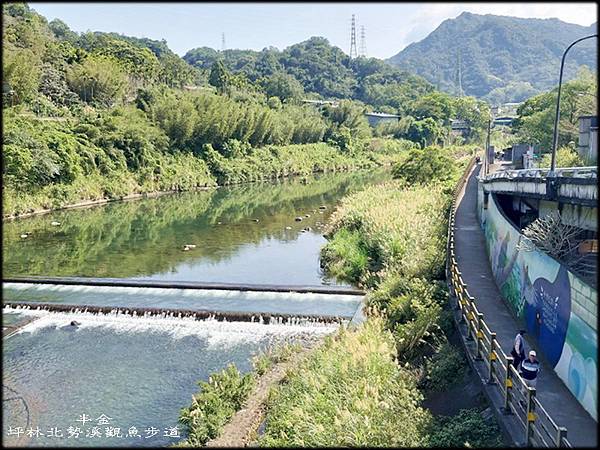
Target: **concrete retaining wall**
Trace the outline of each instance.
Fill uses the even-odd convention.
[[[522,323],[537,344],[536,350],[542,354],[565,384],[586,410],[597,420],[597,351],[598,347],[597,324],[597,291],[583,281],[557,261],[542,252],[517,250],[517,245],[521,237],[520,231],[505,217],[491,192],[488,197],[487,208],[483,207],[482,183],[479,183],[477,211],[486,239],[487,250],[495,280],[504,300],[512,312]]]

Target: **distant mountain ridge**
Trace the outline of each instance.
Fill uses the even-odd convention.
[[[562,53],[569,44],[579,38],[597,32],[597,22],[587,27],[564,22],[558,19],[536,19],[489,15],[481,15],[465,12],[455,18],[446,20],[423,40],[411,44],[386,61],[400,68],[422,76],[442,90],[458,94],[458,63],[460,59],[462,89],[465,94],[485,98],[495,103],[518,101],[557,85]],[[592,39],[579,43],[569,51],[565,65],[565,80],[574,78],[581,66],[585,65],[593,70],[597,70],[597,39]]]

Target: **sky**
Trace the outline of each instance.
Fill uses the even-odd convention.
[[[175,53],[182,56],[190,49],[203,46],[221,49],[223,32],[225,36],[225,48],[261,50],[266,47],[273,46],[282,49],[315,36],[323,36],[347,53],[350,49],[351,14],[356,16],[357,47],[360,47],[361,26],[365,28],[366,56],[384,59],[393,56],[409,44],[423,39],[446,19],[457,17],[464,11],[480,14],[504,15],[527,18],[557,18],[567,22],[587,26],[597,21],[597,5],[593,3],[319,3],[96,3],[77,3],[29,2],[30,6],[49,20],[56,18],[63,20],[71,29],[78,32],[93,31],[115,32],[131,36],[164,39]]]

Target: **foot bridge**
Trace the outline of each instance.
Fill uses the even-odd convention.
[[[198,282],[171,282],[109,278],[67,277],[32,277],[7,277],[3,281],[4,311],[30,313],[42,310],[64,313],[163,318],[181,318],[235,322],[252,322],[264,324],[297,325],[329,325],[361,322],[364,291],[350,287],[334,286],[265,285]],[[8,337],[32,320],[6,326],[3,335]]]

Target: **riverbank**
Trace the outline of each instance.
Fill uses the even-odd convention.
[[[22,191],[10,186],[3,188],[3,221],[43,214],[59,210],[92,206],[116,201],[155,197],[173,193],[198,190],[206,190],[219,187],[321,173],[367,169],[390,165],[399,159],[407,148],[406,141],[387,139],[372,139],[364,142],[361,148],[355,152],[346,154],[341,152],[335,147],[322,143],[257,148],[251,155],[235,158],[225,158],[214,150],[206,152],[205,160],[188,155],[191,163],[197,165],[195,173],[177,180],[177,167],[163,179],[157,177],[151,182],[139,180],[133,172],[122,173],[119,180],[98,175],[76,179],[72,184],[53,184],[33,192]]]
[[[329,242],[322,251],[322,263],[331,275],[367,288],[367,322],[354,329],[342,329],[330,337],[300,364],[291,368],[284,381],[274,387],[266,402],[266,418],[254,443],[260,446],[459,446],[498,446],[502,444],[501,431],[485,410],[487,405],[474,399],[462,402],[463,408],[441,410],[438,406],[445,401],[452,401],[460,385],[472,385],[464,356],[452,342],[454,327],[448,307],[444,274],[447,216],[452,188],[474,149],[459,148],[442,151],[430,148],[423,151],[411,152],[394,171],[398,179],[369,187],[345,197],[329,222],[327,233]],[[429,163],[436,164],[442,161],[449,176],[426,177],[419,183],[420,174],[430,172]]]
[[[322,252],[323,264],[332,274],[370,289],[367,299],[368,319],[347,342],[335,351],[325,349],[322,357],[297,368],[286,383],[279,386],[269,402],[264,436],[258,444],[286,446],[324,444],[338,446],[383,445],[408,446],[498,446],[502,444],[501,431],[489,414],[483,414],[484,404],[438,416],[424,406],[438,404],[443,393],[464,382],[467,368],[464,356],[450,341],[454,329],[447,301],[448,295],[444,280],[445,240],[451,188],[466,164],[470,152],[460,156],[457,149],[442,151],[432,148],[414,152],[394,170],[397,180],[368,188],[346,197],[332,217],[327,234],[330,240]],[[325,369],[342,355],[355,354],[357,338],[367,354],[385,353],[381,338],[391,346],[387,366],[367,363],[357,385],[356,370],[329,372]],[[381,386],[395,379],[409,380],[398,393],[392,388],[376,394]],[[422,177],[436,162],[444,161],[444,172],[435,177]],[[337,367],[351,367],[365,355],[332,364]],[[359,393],[351,395],[342,388],[349,382]]]

